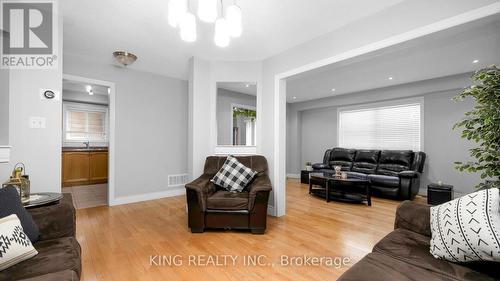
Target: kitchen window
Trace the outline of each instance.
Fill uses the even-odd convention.
[[[422,146],[423,132],[422,115],[423,109],[423,99],[414,99],[388,103],[383,103],[354,107],[339,108],[338,113],[338,143],[340,147],[362,149],[372,149],[407,150],[420,151],[424,148]]]
[[[67,103],[63,105],[64,113],[64,130],[63,134],[64,138],[64,142],[83,142],[87,141],[92,142],[108,142],[107,129],[108,110],[107,107],[97,105],[85,104]]]

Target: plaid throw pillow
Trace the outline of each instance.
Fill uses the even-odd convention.
[[[222,187],[231,192],[241,192],[255,176],[258,173],[240,163],[237,159],[232,156],[228,156],[225,162],[222,167],[217,173],[211,180],[215,184]]]

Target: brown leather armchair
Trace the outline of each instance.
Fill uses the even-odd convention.
[[[268,174],[268,166],[266,158],[258,155],[252,156],[235,156],[244,165],[252,169],[258,173],[251,183],[240,193],[231,193],[217,186],[210,181],[222,166],[227,157],[213,156],[207,157],[204,168],[204,173],[198,178],[190,183],[186,184],[188,211],[188,225],[193,233],[202,233],[206,228],[240,229],[249,229],[254,234],[264,234],[266,227],[267,211],[269,195],[272,187]]]

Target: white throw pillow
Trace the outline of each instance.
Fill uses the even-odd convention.
[[[19,219],[18,219],[17,215],[14,214],[0,219],[0,271],[32,257],[38,254],[27,235],[24,232]]]
[[[454,200],[431,208],[431,227],[432,237],[430,245],[430,252],[434,257],[443,259],[454,262],[489,261],[500,261],[500,201],[499,189],[494,188],[475,192]]]

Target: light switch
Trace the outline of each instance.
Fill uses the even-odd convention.
[[[30,117],[30,128],[37,129],[45,129],[46,127],[46,118],[44,117]]]

